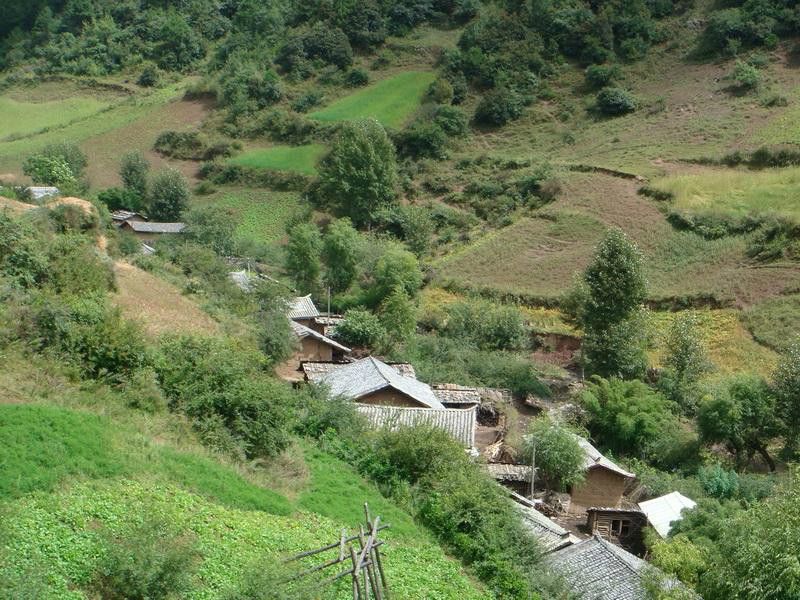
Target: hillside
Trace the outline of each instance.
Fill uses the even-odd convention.
[[[665,539],[647,534],[628,547],[705,598],[783,598],[800,584],[797,574],[778,573],[767,559],[745,569],[729,527],[791,503],[800,432],[800,138],[800,20],[795,3],[776,0],[489,1],[471,0],[177,3],[43,0],[11,7],[0,27],[0,298],[0,443],[0,507],[8,515],[6,556],[24,556],[0,572],[0,596],[11,584],[36,597],[102,597],[103,556],[143,532],[149,512],[174,524],[175,549],[192,546],[197,556],[185,555],[188,589],[162,597],[261,598],[245,588],[254,561],[270,561],[335,539],[341,527],[358,527],[364,501],[391,526],[386,553],[395,598],[562,598],[572,582],[545,568],[540,548],[504,491],[481,469],[484,462],[525,466],[539,453],[532,494],[579,537],[599,532],[570,512],[570,494],[582,480],[573,436],[584,437],[636,478],[607,506],[626,507],[678,490],[699,503]],[[479,460],[471,460],[448,439],[415,427],[368,429],[351,404],[341,405],[308,381],[289,386],[278,375],[302,378],[303,361],[337,364],[366,357],[411,364],[421,385],[450,385],[485,394],[478,406]],[[286,322],[287,305],[307,295],[324,314],[297,320],[311,335]],[[739,535],[747,548],[767,526],[763,521]],[[651,598],[681,595],[661,582]],[[330,597],[351,597],[346,584],[337,585]]]

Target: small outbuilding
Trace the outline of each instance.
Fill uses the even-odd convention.
[[[119,228],[131,232],[139,239],[144,242],[152,242],[164,235],[172,235],[181,233],[187,226],[183,223],[177,222],[171,223],[151,222],[127,220],[122,222]]]
[[[676,491],[663,496],[639,503],[639,507],[649,523],[658,533],[663,538],[667,538],[673,523],[682,519],[684,510],[688,510],[696,507],[696,502]]]
[[[587,528],[589,532],[619,545],[631,553],[638,555],[643,555],[645,549],[642,531],[647,524],[647,517],[637,508],[622,508],[590,507],[587,511]]]
[[[485,465],[488,473],[500,484],[518,494],[523,496],[530,493],[530,487],[532,467],[528,465],[523,465],[503,463],[489,463]]]
[[[309,295],[296,297],[290,300],[287,311],[287,315],[291,320],[306,326],[313,328],[314,320],[322,316],[313,301],[310,294]]]
[[[474,407],[470,409],[438,409],[357,404],[356,409],[369,423],[372,427],[378,429],[383,428],[394,429],[400,427],[426,425],[444,430],[466,449],[473,450],[475,443],[476,411]]]
[[[120,227],[124,223],[130,221],[145,222],[149,219],[139,213],[125,210],[118,210],[111,213],[111,216],[113,223],[116,227]]]
[[[295,355],[295,359],[300,365],[304,361],[324,361],[329,362],[342,360],[344,356],[350,353],[350,349],[346,347],[334,340],[325,336],[310,328],[292,320],[290,324],[292,331],[300,343],[300,348]]]
[[[570,501],[569,512],[573,514],[584,514],[588,508],[598,506],[613,508],[621,508],[625,489],[629,481],[635,478],[635,474],[629,472],[601,454],[589,441],[582,437],[576,436],[581,447],[584,452],[584,464],[585,474],[584,481],[574,486],[570,492]]]

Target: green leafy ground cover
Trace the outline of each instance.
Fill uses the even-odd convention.
[[[326,122],[331,122],[364,118],[375,118],[386,127],[399,128],[417,109],[427,88],[436,76],[432,71],[406,71],[362,89],[335,101],[326,107],[309,114],[310,118]]]
[[[783,351],[795,341],[800,328],[800,294],[790,294],[769,299],[745,310],[743,314],[743,322],[757,341],[779,351]]]
[[[96,98],[76,96],[59,100],[44,102],[23,102],[7,97],[0,97],[0,138],[16,137],[37,132],[49,128],[62,126],[74,121],[86,118],[109,106],[108,103]]]
[[[170,524],[179,533],[192,541],[200,555],[189,599],[218,599],[254,564],[280,558],[336,539],[342,527],[352,528],[362,521],[364,501],[393,528],[386,532],[385,564],[395,597],[444,599],[482,598],[456,562],[444,556],[440,548],[404,512],[387,501],[348,466],[309,446],[304,446],[304,456],[312,477],[294,505],[281,494],[251,483],[230,469],[207,457],[155,443],[118,420],[49,405],[0,405],[0,465],[0,511],[3,515],[0,554],[5,580],[26,579],[39,598],[85,598],[84,592],[103,553],[103,535],[123,536],[143,523],[156,519]],[[328,597],[345,598],[350,592],[346,585],[333,589]]]
[[[770,169],[759,171],[721,169],[709,170],[705,172],[670,176],[652,182],[654,188],[672,195],[671,206],[678,211],[701,215],[730,217],[740,219],[749,215],[773,215],[796,221],[800,218],[800,207],[796,200],[800,187],[800,168]]]
[[[301,146],[276,146],[250,150],[230,159],[229,163],[246,167],[279,171],[293,171],[313,175],[316,171],[316,164],[325,152],[325,146],[318,144],[310,144]]]
[[[301,209],[299,195],[294,192],[277,192],[261,189],[225,188],[212,195],[195,199],[198,204],[213,204],[231,210],[238,222],[236,236],[240,239],[270,244],[278,242],[285,234],[287,222]]]

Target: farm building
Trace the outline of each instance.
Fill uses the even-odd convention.
[[[396,369],[373,357],[368,357],[343,366],[332,371],[319,379],[318,382],[328,386],[332,396],[343,396],[359,403],[383,406],[429,408],[443,410],[444,406],[435,396],[430,386],[411,377],[404,376]]]
[[[478,388],[462,386],[453,384],[435,384],[431,386],[435,395],[444,406],[450,408],[462,408],[480,405],[481,401],[481,395]]]
[[[30,186],[25,189],[25,191],[33,201],[38,201],[47,198],[58,196],[60,192],[59,188],[51,186]]]
[[[336,370],[352,363],[354,361],[345,359],[340,361],[305,361],[301,364],[300,368],[304,375],[305,380],[309,382],[317,382],[323,377]],[[416,373],[413,366],[409,363],[386,362],[386,364],[394,369],[401,375],[416,379]]]
[[[515,492],[524,496],[530,494],[530,486],[532,467],[527,465],[522,465],[502,463],[488,463],[486,466],[488,472],[497,482]]]
[[[149,222],[128,220],[121,223],[120,229],[132,232],[137,238],[144,242],[150,242],[154,241],[163,235],[178,234],[182,232],[185,228],[185,224],[180,222],[170,223]]]
[[[311,328],[315,319],[322,316],[313,301],[310,294],[305,296],[296,297],[291,300],[288,308],[287,315],[291,320]]]
[[[671,527],[671,523],[683,519],[682,511],[694,508],[697,503],[676,491],[663,496],[639,503],[639,508],[646,518],[648,522],[658,533],[663,538],[667,537]]]
[[[437,409],[358,404],[357,411],[364,416],[372,427],[392,429],[403,426],[428,425],[444,430],[465,448],[473,450],[475,442],[476,412],[474,407],[470,409]]]
[[[584,453],[585,478],[583,482],[573,487],[570,492],[571,499],[569,508],[569,512],[573,514],[584,514],[589,507],[598,506],[613,508],[620,508],[622,503],[624,491],[629,481],[634,478],[635,474],[626,471],[604,456],[586,439],[576,436]]]
[[[597,536],[591,538],[569,546],[547,555],[544,560],[552,570],[561,575],[570,588],[580,597],[595,600],[641,600],[647,597],[643,581],[646,570],[650,568],[645,561]]]
[[[340,360],[346,355],[350,353],[350,349],[306,326],[292,320],[291,325],[292,332],[300,340],[300,350],[295,354],[295,358],[300,364],[303,361],[335,361]]]
[[[633,554],[642,555],[645,549],[642,532],[647,523],[647,517],[637,508],[626,509],[618,508],[590,507],[587,511],[587,527],[590,533],[618,544]]]
[[[543,550],[549,553],[579,542],[578,538],[546,516],[537,510],[536,505],[541,501],[532,501],[518,494],[512,492],[511,496],[522,517],[523,525],[535,536]]]
[[[111,216],[113,223],[116,227],[120,227],[124,223],[129,221],[146,222],[148,219],[139,213],[125,210],[118,210],[111,213]]]

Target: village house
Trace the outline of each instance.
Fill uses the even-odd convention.
[[[530,494],[530,487],[532,467],[528,465],[523,465],[503,463],[487,463],[486,468],[489,474],[501,485],[522,496],[526,496]]]
[[[304,375],[305,381],[310,382],[316,382],[333,371],[352,363],[353,359],[345,358],[339,361],[305,361],[301,363],[300,368]],[[389,366],[396,370],[400,375],[416,379],[416,373],[414,367],[410,363],[388,362],[384,362]]]
[[[590,507],[587,511],[587,528],[589,532],[619,545],[631,553],[641,556],[645,550],[643,535],[643,530],[647,523],[647,517],[637,508],[620,508]]]
[[[670,531],[672,523],[683,519],[683,510],[689,510],[696,507],[696,502],[676,491],[660,497],[638,503],[638,507],[646,518],[649,525],[651,525],[662,538],[666,538]]]
[[[296,297],[291,300],[288,308],[287,315],[291,320],[307,327],[313,328],[314,320],[322,315],[317,308],[310,295]]]
[[[394,368],[373,357],[368,357],[335,369],[317,381],[329,387],[332,396],[341,396],[362,404],[402,407],[444,409],[442,403],[436,398],[430,386],[411,377],[403,376]]]
[[[511,496],[526,528],[532,533],[539,543],[543,551],[549,553],[579,542],[580,539],[539,511],[536,506],[541,504],[541,501],[528,499],[519,494],[512,492]]]
[[[299,348],[292,359],[300,366],[305,361],[323,361],[328,362],[337,361],[341,361],[346,355],[350,353],[350,349],[332,339],[325,336],[310,328],[295,321],[291,321],[290,324],[293,334],[299,341]]]
[[[476,417],[475,408],[467,409],[437,409],[359,404],[355,406],[359,413],[366,418],[371,427],[378,429],[383,428],[393,429],[399,427],[425,425],[441,429],[446,432],[466,449],[475,453],[475,439]]]
[[[586,439],[576,436],[581,447],[584,452],[584,481],[572,487],[570,491],[570,503],[568,511],[572,514],[584,514],[588,508],[598,506],[613,508],[621,508],[625,489],[628,483],[636,475],[627,471],[604,456]]]
[[[481,404],[481,396],[480,392],[477,388],[451,384],[433,384],[431,387],[434,394],[445,407],[450,408],[468,408],[472,406],[477,406]]]
[[[126,220],[121,223],[119,229],[131,232],[141,241],[147,243],[151,243],[164,235],[180,234],[185,228],[185,224],[180,222],[172,223],[149,222],[132,220]]]
[[[145,222],[149,219],[139,213],[125,210],[118,210],[110,213],[114,226],[121,227],[123,223],[130,221]]]

